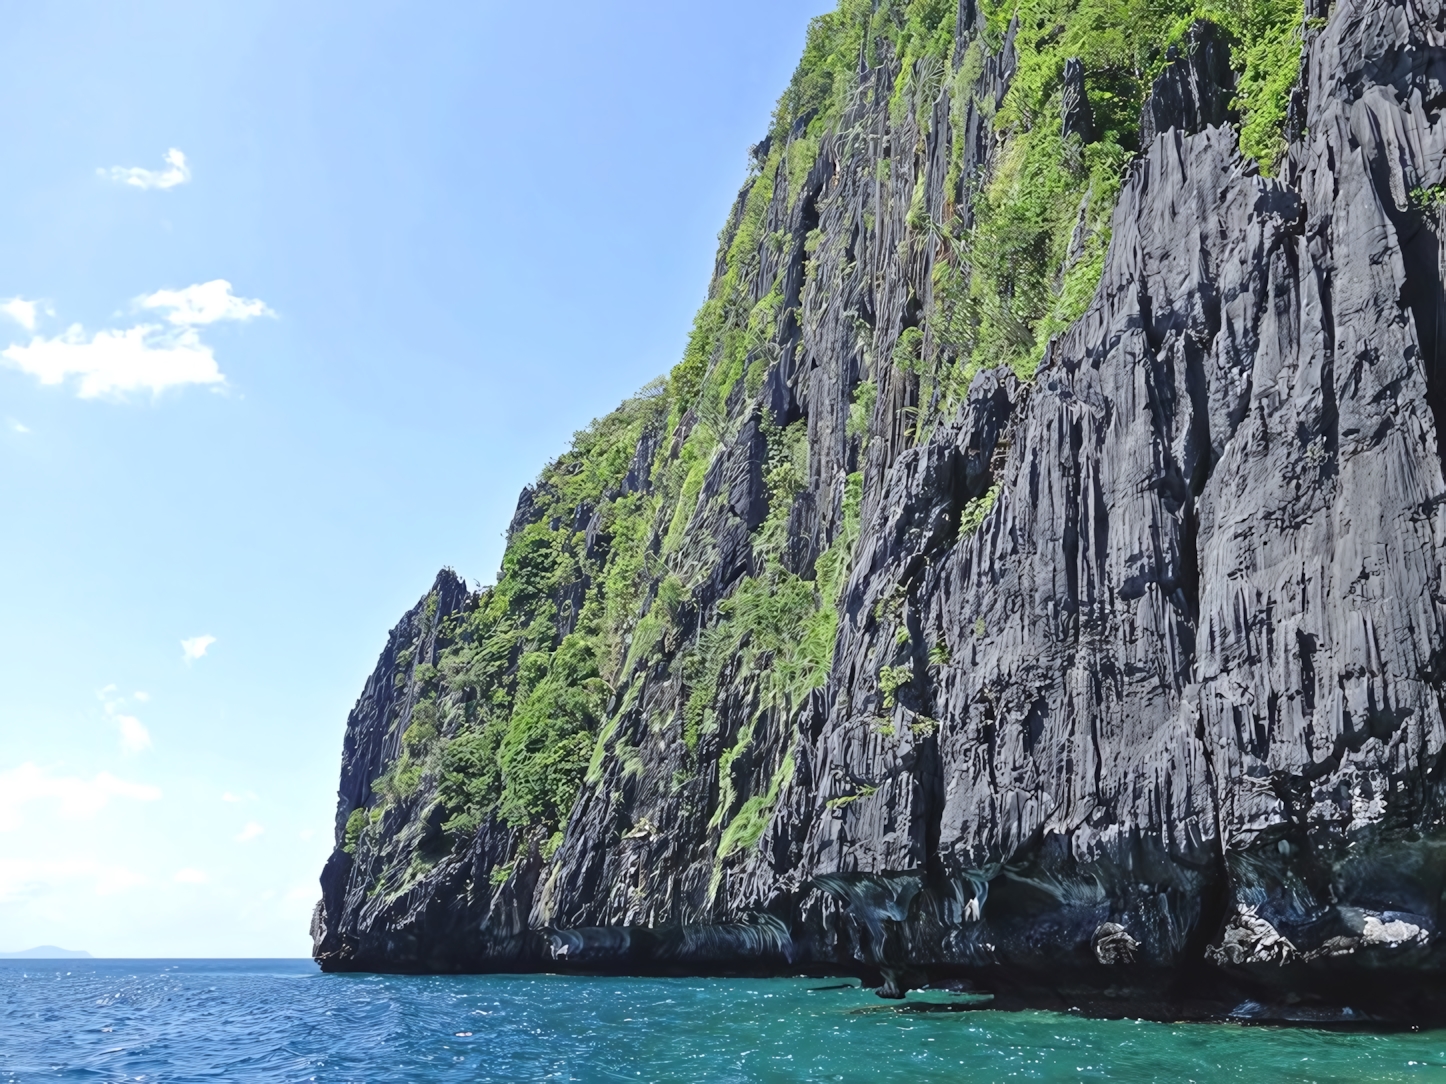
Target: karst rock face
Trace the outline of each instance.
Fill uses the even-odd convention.
[[[625,656],[604,672],[567,808],[542,829],[496,805],[458,829],[441,787],[448,736],[468,724],[466,683],[445,665],[463,618],[488,602],[448,572],[396,629],[348,724],[337,832],[314,925],[317,959],[329,970],[859,973],[891,995],[928,982],[963,979],[1007,1004],[1084,1005],[1090,1011],[1415,1019],[1442,1016],[1446,811],[1446,489],[1442,473],[1446,140],[1446,4],[1343,0],[1305,21],[1283,155],[1269,176],[1241,154],[1230,44],[1208,23],[1193,28],[1153,81],[1111,218],[1102,274],[1084,313],[1050,338],[1032,375],[986,366],[928,427],[918,373],[897,360],[912,327],[929,357],[944,245],[919,220],[971,219],[971,177],[988,177],[1009,145],[991,122],[1015,75],[1014,27],[991,38],[971,2],[958,11],[951,65],[974,53],[967,101],[943,81],[922,109],[890,107],[902,59],[860,60],[856,89],[806,168],[766,200],[748,290],[778,293],[780,318],[714,414],[684,404],[639,426],[636,451],[607,501],[657,501],[657,522],[636,543],[612,536],[595,506],[539,513],[549,482],[525,492],[510,533],[570,531],[589,555],[637,546],[641,592]],[[720,633],[765,565],[796,587],[836,575],[825,670],[801,684],[779,678],[791,648]],[[417,759],[412,792],[381,800],[372,786],[400,758],[415,704],[439,696],[438,753]],[[557,652],[600,577],[583,559],[573,580],[549,587]],[[1091,139],[1088,72],[1066,63],[1060,97],[1065,142]],[[667,471],[701,424],[716,431],[696,492],[663,493]],[[806,433],[806,468],[781,509],[775,483],[781,432]],[[635,646],[667,594],[672,620],[646,653]],[[724,244],[749,212],[745,188]]]

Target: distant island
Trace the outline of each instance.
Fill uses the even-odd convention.
[[[0,952],[0,959],[87,959],[92,958],[91,954],[85,951],[71,950],[49,945],[30,948],[16,952]]]

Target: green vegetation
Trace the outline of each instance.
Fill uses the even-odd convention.
[[[1299,75],[1303,5],[1297,0],[1237,0],[1233,3],[1206,5],[1206,16],[1231,32],[1238,42],[1233,58],[1241,73],[1236,104],[1242,116],[1240,145],[1243,154],[1259,163],[1265,173],[1271,173],[1285,150],[1284,128],[1290,93]]]
[[[871,797],[878,792],[879,787],[875,785],[861,786],[855,793],[829,799],[825,804],[828,809],[838,809],[862,798]]]
[[[945,404],[961,398],[975,372],[1003,361],[1024,378],[1031,377],[1050,339],[1083,314],[1098,284],[1109,239],[1109,223],[1125,166],[1137,150],[1139,113],[1151,83],[1166,62],[1168,46],[1179,42],[1197,19],[1213,21],[1234,40],[1233,61],[1240,74],[1236,107],[1242,115],[1240,149],[1268,172],[1281,155],[1286,107],[1298,70],[1303,3],[1293,0],[985,0],[986,46],[997,50],[1012,19],[1017,19],[1015,76],[997,113],[991,98],[977,102],[1004,143],[991,176],[964,178],[972,194],[974,225],[966,230],[959,222],[930,225],[946,242],[950,257],[935,264],[936,307],[927,316],[937,348],[927,372]],[[1071,57],[1081,60],[1094,129],[1091,140],[1063,136],[1061,107],[1064,64]],[[963,124],[965,99],[977,93],[984,55],[981,43],[972,43],[952,79],[955,124]],[[955,177],[962,165],[956,140]]]
[[[909,103],[931,101],[928,91],[915,93],[915,61],[923,59],[926,76],[934,79],[936,91],[953,47],[957,0],[842,0],[836,10],[811,21],[803,56],[775,111],[772,138],[776,145],[784,140],[794,125],[807,117],[805,135],[814,141],[836,128],[855,86],[861,56],[871,68],[888,58],[896,61],[898,73],[890,101],[891,116],[897,120],[908,114]]]
[[[960,513],[959,535],[972,534],[980,527],[995,503],[1001,490],[1001,484],[995,484],[984,494],[968,502]]]
[[[853,314],[865,361],[843,422],[851,454],[866,450],[889,366],[919,385],[913,440],[962,398],[977,371],[1001,363],[1030,378],[1050,340],[1085,311],[1102,273],[1111,215],[1126,166],[1138,149],[1138,117],[1148,86],[1195,19],[1210,18],[1230,34],[1238,70],[1242,149],[1268,171],[1280,155],[1285,112],[1300,47],[1301,0],[983,0],[985,33],[959,50],[954,39],[957,0],[845,0],[810,25],[803,58],[775,111],[770,136],[756,148],[743,193],[719,241],[717,273],[677,367],[574,437],[571,448],[542,472],[531,492],[531,513],[510,538],[497,584],[475,595],[464,612],[441,616],[435,594],[422,607],[416,641],[397,653],[394,682],[412,701],[395,759],[374,783],[370,808],[354,810],[343,829],[343,848],[353,853],[387,809],[408,804],[408,824],[427,819],[455,843],[494,823],[515,831],[515,857],[490,875],[504,882],[533,845],[550,861],[582,784],[644,776],[643,741],[622,725],[657,682],[679,682],[684,703],[676,718],[645,720],[653,733],[687,751],[668,767],[675,792],[706,767],[699,757],[725,703],[752,716],[719,759],[715,888],[724,862],[755,847],[794,768],[793,747],[759,725],[789,725],[832,669],[840,606],[860,531],[863,473],[811,495],[833,534],[810,568],[790,548],[789,523],[817,470],[805,421],[778,428],[759,405],[768,371],[781,355],[783,329],[806,315],[786,306],[786,255],[802,248],[810,281],[839,257],[820,228],[796,237],[785,226],[827,139],[837,135],[840,156],[875,155],[870,175],[909,199],[901,258],[932,254],[934,281],[892,345],[874,343],[872,326]],[[726,515],[726,494],[704,498],[711,467],[751,417],[766,440],[767,517],[754,533],[748,571],[717,600],[703,589],[716,567],[719,542],[703,527]],[[951,94],[954,158],[941,221],[933,221],[923,185],[923,153],[941,93]],[[954,183],[961,180],[960,130],[971,101],[991,125],[998,152],[985,175],[961,177],[972,213],[954,205]],[[890,139],[842,126],[847,110],[861,102],[860,63],[887,66]],[[1071,57],[1081,60],[1094,126],[1085,136],[1062,134],[1062,70]],[[1016,76],[1001,103],[984,93],[980,77],[1015,19]],[[770,763],[745,784],[732,770],[757,733],[770,733]],[[1000,494],[998,485],[962,509],[960,534],[978,530]],[[910,666],[888,666],[878,676],[885,709],[915,676]],[[419,845],[401,879],[422,875],[437,854]],[[950,647],[940,638],[929,651],[930,666],[948,665]],[[933,734],[939,723],[921,716],[909,725],[915,735]],[[649,486],[624,485],[635,467],[649,473]],[[1412,195],[1422,208],[1442,202],[1435,192]],[[859,214],[864,232],[875,229],[873,207]],[[437,654],[415,657],[436,632]],[[636,461],[640,446],[656,449],[649,464]],[[874,791],[831,800],[835,808]]]
[[[345,824],[343,849],[346,854],[354,854],[357,848],[361,833],[368,822],[366,811],[360,807],[352,811]]]
[[[720,861],[735,853],[753,847],[762,836],[782,788],[792,778],[795,767],[793,756],[790,752],[785,757],[779,769],[772,778],[767,793],[749,798],[742,806],[722,834],[717,854]]]
[[[1446,206],[1446,185],[1437,185],[1413,188],[1408,196],[1410,206],[1420,212],[1435,212]]]
[[[747,303],[736,290],[758,244],[757,224],[779,173],[785,175],[790,200],[795,199],[823,138],[838,127],[857,86],[858,64],[891,63],[895,76],[889,102],[891,124],[928,132],[932,105],[946,88],[952,96],[953,160],[948,189],[960,178],[966,105],[972,98],[1003,144],[990,175],[963,178],[973,212],[969,228],[950,200],[941,223],[930,220],[913,162],[879,158],[880,183],[904,168],[915,185],[907,220],[916,237],[937,244],[946,257],[935,261],[934,301],[922,327],[905,329],[891,358],[900,370],[920,374],[923,409],[946,409],[963,397],[975,372],[1006,363],[1030,379],[1050,340],[1084,313],[1102,273],[1111,216],[1125,167],[1138,149],[1140,110],[1153,80],[1195,20],[1213,21],[1232,40],[1242,152],[1269,173],[1281,155],[1288,96],[1297,76],[1303,14],[1302,0],[984,0],[985,35],[969,44],[954,67],[954,0],[842,0],[836,10],[813,20],[799,66],[775,111],[771,138],[727,251],[724,284],[700,314],[678,389],[685,399],[695,389],[703,358],[724,339],[723,384],[732,379],[748,332],[762,323],[724,319],[724,313]],[[1062,134],[1063,64],[1080,59],[1094,128],[1087,139]],[[998,52],[1014,19],[1017,70],[1000,106],[979,85],[987,52]],[[869,380],[849,417],[850,436],[865,435],[875,387]],[[845,151],[857,147],[855,132],[841,131]],[[804,247],[814,254],[819,240],[810,235]]]
[[[855,389],[846,423],[846,435],[866,445],[873,413],[877,399],[877,384],[871,380],[861,382]]]
[[[398,757],[372,786],[381,806],[414,800],[429,778],[445,813],[443,830],[454,836],[468,836],[490,817],[537,835],[547,848],[569,812],[603,718],[611,685],[628,655],[627,645],[652,575],[644,542],[655,518],[657,500],[621,490],[643,436],[662,432],[672,406],[665,384],[657,383],[575,436],[571,451],[546,469],[534,487],[532,520],[515,534],[508,545],[497,585],[482,592],[466,612],[447,617],[438,631],[440,651],[435,663],[414,664],[413,648],[398,653],[398,684],[410,677],[420,694],[412,709]],[[438,620],[436,598],[431,597],[420,615],[429,626]],[[359,837],[363,823],[348,821],[347,838]],[[591,519],[596,541],[589,551],[587,521]]]
[[[883,706],[887,709],[893,708],[895,704],[897,691],[904,686],[912,682],[914,674],[912,667],[905,665],[881,668],[878,680],[880,690],[883,695]]]

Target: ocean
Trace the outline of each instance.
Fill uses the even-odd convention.
[[[282,1082],[585,1081],[959,1081],[1446,1081],[1446,1031],[1380,1034],[1234,1025],[1100,1021],[1047,1012],[941,1011],[940,995],[912,995],[904,1004],[879,1001],[871,991],[825,979],[726,980],[597,978],[547,975],[414,977],[321,974],[310,961],[284,960],[0,961],[0,1082]]]

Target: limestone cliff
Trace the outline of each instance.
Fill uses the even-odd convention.
[[[1446,378],[1439,365],[1446,231],[1446,6],[1431,0],[1342,0],[1330,11],[1247,4],[1239,22],[1213,24],[1188,5],[1093,5],[1126,26],[1101,46],[1082,3],[1004,6],[849,0],[819,23],[723,235],[710,296],[679,368],[590,429],[521,496],[497,586],[473,593],[448,571],[396,629],[348,724],[334,851],[314,921],[317,957],[326,969],[862,973],[889,995],[929,981],[964,980],[1010,1004],[1081,1005],[1102,1012],[1440,1019],[1445,913],[1446,485],[1441,474]]]

